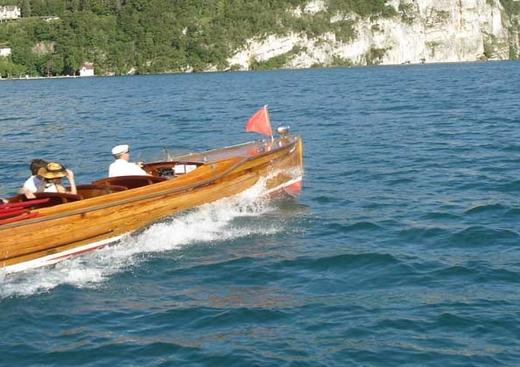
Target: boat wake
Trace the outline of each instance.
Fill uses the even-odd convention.
[[[16,296],[26,296],[46,292],[60,285],[70,285],[80,288],[95,288],[115,274],[130,270],[156,253],[179,250],[195,244],[206,244],[217,245],[226,241],[257,234],[268,235],[276,233],[283,229],[274,222],[263,223],[253,220],[239,220],[246,217],[259,217],[275,210],[274,205],[264,197],[265,181],[262,181],[243,193],[198,207],[190,211],[174,216],[152,225],[139,233],[125,236],[114,245],[61,262],[51,267],[41,268],[10,275],[0,274],[0,299]]]

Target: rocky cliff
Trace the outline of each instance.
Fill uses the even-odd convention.
[[[281,67],[294,68],[303,68],[315,66],[416,63],[457,62],[483,60],[501,60],[518,58],[520,43],[518,31],[518,15],[507,13],[499,0],[390,0],[386,3],[395,10],[392,16],[364,18],[351,13],[337,13],[329,15],[330,26],[339,25],[351,28],[350,36],[331,31],[314,36],[304,32],[289,32],[285,34],[269,34],[259,38],[251,39],[228,60],[234,69],[246,70],[275,59],[282,63]],[[288,10],[293,17],[316,17],[328,13],[327,2],[323,0],[313,0],[303,7]]]

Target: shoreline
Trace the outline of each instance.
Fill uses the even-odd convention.
[[[370,65],[335,66],[325,66],[302,68],[279,68],[273,69],[251,70],[211,70],[192,72],[194,71],[188,71],[148,73],[132,73],[121,75],[110,74],[106,75],[81,76],[77,75],[72,76],[68,75],[60,76],[51,76],[47,77],[43,76],[30,76],[11,78],[4,78],[0,77],[0,81],[21,81],[59,79],[84,79],[100,77],[122,77],[141,76],[164,75],[186,74],[215,73],[246,72],[264,72],[269,71],[292,70],[326,69],[345,68],[362,68],[385,67],[404,67],[417,66],[440,65],[476,64],[494,62],[514,62],[520,60],[473,60],[469,61],[447,61],[441,62],[419,63],[384,64]]]
[[[47,76],[49,77],[41,76],[29,76],[27,75],[23,77],[14,77],[16,78],[10,77],[6,78],[0,77],[0,81],[25,80],[37,80],[56,79],[66,79],[85,78],[89,78],[86,76],[72,76],[68,75],[60,76]]]

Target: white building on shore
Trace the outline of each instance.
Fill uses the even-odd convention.
[[[11,55],[11,48],[9,47],[1,47],[0,45],[0,57],[7,57]]]
[[[13,5],[7,5],[3,6],[0,6],[0,21],[17,19],[21,17],[21,12],[20,7]]]
[[[79,71],[79,76],[82,77],[94,76],[94,67],[93,63],[85,62],[81,67]]]

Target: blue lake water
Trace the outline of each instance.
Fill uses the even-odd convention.
[[[520,62],[500,62],[363,68],[20,81],[0,81],[0,196],[12,195],[29,174],[28,163],[33,157],[57,160],[72,168],[82,184],[106,175],[112,145],[130,143],[132,160],[161,160],[165,148],[175,154],[233,144],[257,138],[242,131],[245,121],[260,105],[269,104],[273,125],[286,124],[304,139],[305,176],[303,193],[295,200],[260,202],[250,192],[182,213],[126,239],[118,245],[46,268],[0,280],[0,366],[520,366],[520,97]]]

